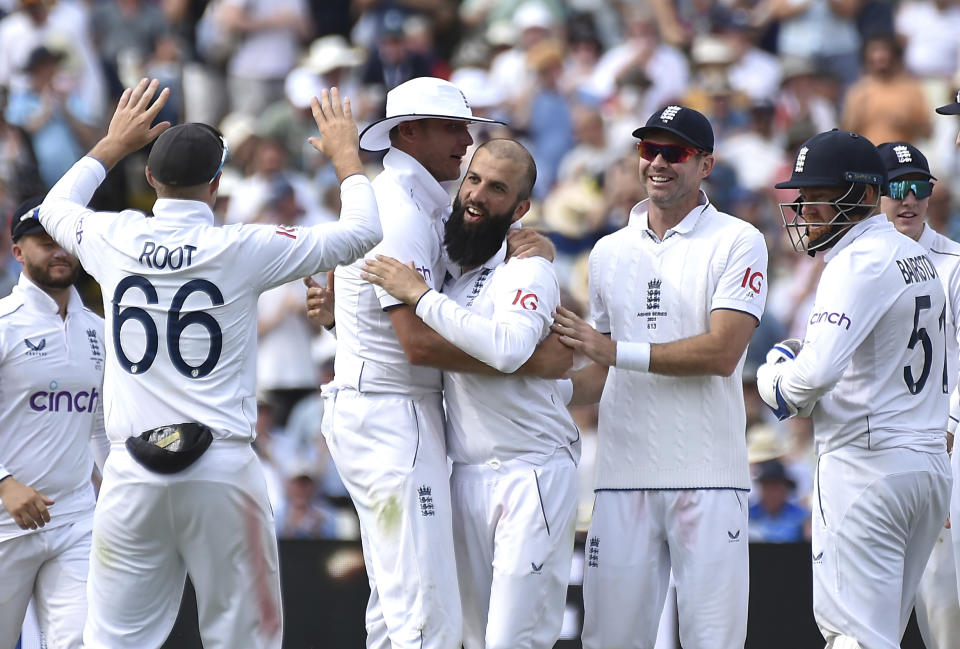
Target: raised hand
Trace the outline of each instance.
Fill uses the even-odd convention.
[[[169,88],[164,88],[153,101],[160,84],[157,79],[148,80],[144,78],[135,87],[124,90],[107,130],[107,135],[98,142],[89,154],[98,159],[109,169],[127,155],[142,148],[157,137],[171,125],[166,121],[153,125],[153,122],[169,98]]]
[[[349,98],[340,99],[339,90],[334,87],[330,89],[322,89],[320,98],[314,97],[311,101],[311,110],[321,136],[309,138],[309,142],[319,151],[330,158],[341,182],[347,177],[354,174],[363,173],[363,167],[359,157],[359,138],[357,126],[353,119]]]
[[[367,281],[380,286],[386,290],[389,294],[411,306],[416,306],[419,299],[430,289],[423,278],[415,268],[413,263],[405,265],[391,257],[383,255],[377,255],[375,260],[369,259],[365,260],[364,267],[361,277]]]

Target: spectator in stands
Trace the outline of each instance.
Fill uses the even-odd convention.
[[[905,41],[904,56],[905,67],[914,76],[946,82],[954,78],[957,72],[960,59],[960,5],[950,0],[915,0],[896,3],[895,24],[897,35]]]
[[[49,188],[92,146],[98,136],[95,118],[79,93],[63,88],[58,82],[57,72],[64,55],[41,46],[31,52],[25,66],[30,81],[26,89],[14,89],[10,96],[5,116],[10,123],[21,127],[29,134],[43,183]]]
[[[430,64],[421,54],[410,49],[407,44],[404,29],[405,14],[398,10],[390,10],[383,14],[375,44],[369,53],[367,62],[363,70],[362,83],[382,88],[384,93],[411,79],[430,75]]]
[[[256,115],[268,105],[283,96],[283,83],[288,72],[295,67],[299,57],[301,41],[305,41],[313,32],[305,0],[222,0],[223,4],[219,17],[225,27],[243,36],[227,64],[228,85],[232,109]]]
[[[921,84],[902,68],[902,49],[893,35],[878,35],[870,38],[864,43],[863,58],[866,74],[849,89],[843,103],[842,128],[863,135],[872,142],[908,141],[913,142],[929,136],[932,130],[932,111]]]
[[[796,487],[796,483],[788,476],[782,463],[775,458],[761,464],[756,480],[760,487],[759,501],[749,509],[749,537],[751,542],[799,542],[809,539],[809,512],[789,500],[790,494]]]
[[[276,515],[276,526],[278,538],[318,539],[329,539],[338,538],[336,511],[320,496],[313,466],[305,463],[301,463],[291,471],[285,485],[284,497]]]

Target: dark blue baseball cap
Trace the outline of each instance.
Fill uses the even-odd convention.
[[[881,143],[877,149],[885,165],[888,182],[909,174],[921,174],[932,180],[937,180],[930,172],[927,159],[915,146],[903,141]]]
[[[147,166],[155,179],[166,185],[184,187],[211,183],[220,171],[228,154],[226,143],[221,133],[213,127],[202,123],[187,123],[174,126],[166,130],[156,139],[148,156]]]
[[[791,179],[774,185],[778,189],[812,187],[837,187],[852,183],[861,183],[873,185],[883,185],[886,177],[886,167],[877,149],[870,140],[857,133],[836,129],[815,135],[807,140],[798,151]]]
[[[43,200],[43,196],[36,196],[27,199],[20,204],[13,212],[11,216],[11,238],[13,242],[17,242],[24,236],[32,234],[38,234],[46,232],[38,217],[39,207]]]
[[[658,131],[665,131],[677,135],[698,149],[709,154],[713,153],[714,143],[714,134],[709,120],[701,113],[693,109],[677,105],[670,105],[659,110],[649,117],[645,125],[633,131],[633,136],[641,140],[645,139],[649,135]]]

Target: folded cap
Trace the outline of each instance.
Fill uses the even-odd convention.
[[[713,153],[714,143],[714,134],[709,120],[701,113],[693,109],[676,105],[670,105],[656,112],[647,120],[646,125],[633,131],[633,136],[642,140],[653,132],[664,131],[672,133],[682,138],[698,149],[709,153]]]
[[[387,93],[385,117],[370,124],[360,133],[360,148],[369,151],[378,151],[390,148],[389,132],[395,126],[403,122],[428,118],[458,120],[469,122],[486,122],[503,123],[497,120],[475,117],[462,91],[450,82],[442,79],[430,77],[417,77],[397,86]]]
[[[885,143],[878,145],[877,149],[886,168],[887,180],[890,181],[903,176],[916,173],[924,175],[929,179],[937,180],[930,172],[927,159],[917,148],[906,142],[899,141]]]
[[[166,185],[185,187],[206,184],[212,182],[220,171],[228,153],[226,143],[219,131],[211,126],[201,123],[188,123],[171,127],[162,133],[155,142],[148,157],[147,166],[155,179]]]
[[[11,219],[11,238],[13,242],[16,242],[26,235],[31,234],[45,233],[46,232],[39,220],[38,216],[39,212],[39,206],[44,199],[40,195],[26,200],[19,205],[12,214]]]

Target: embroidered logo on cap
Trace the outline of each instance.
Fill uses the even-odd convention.
[[[665,108],[662,112],[660,116],[660,120],[664,122],[668,122],[672,120],[677,114],[681,110],[680,106],[672,105]]]
[[[898,164],[903,164],[913,162],[911,153],[907,147],[903,145],[899,145],[892,148],[897,157]]]
[[[794,170],[795,173],[802,173],[804,169],[806,155],[810,149],[805,146],[800,149],[798,153]]]

